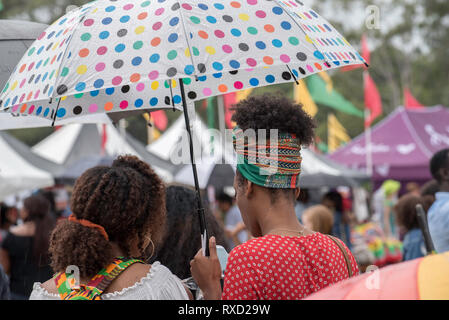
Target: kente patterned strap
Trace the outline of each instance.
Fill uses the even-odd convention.
[[[294,135],[286,133],[278,134],[276,145],[270,145],[269,141],[262,146],[254,141],[245,141],[245,135],[242,129],[236,126],[233,132],[234,148],[237,154],[237,168],[242,175],[250,181],[258,185],[269,188],[281,188],[285,189],[296,188],[298,177],[301,171],[301,146],[299,140]]]
[[[143,261],[136,259],[129,259],[125,260],[121,257],[117,258],[109,265],[92,278],[87,285],[82,285],[76,286],[76,282],[73,274],[61,272],[55,275],[54,280],[60,296],[62,300],[101,300],[101,295],[104,291],[116,277],[128,267],[135,263],[144,263]]]

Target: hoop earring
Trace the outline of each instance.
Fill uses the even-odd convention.
[[[151,238],[152,237],[148,237],[148,235],[146,238],[152,246],[152,252],[151,254],[147,259],[148,262],[152,257],[153,256],[155,251],[155,247],[154,243]],[[147,244],[146,248],[148,246]]]

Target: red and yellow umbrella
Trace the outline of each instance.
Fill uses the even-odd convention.
[[[433,255],[385,267],[344,281],[322,290],[308,297],[309,300],[449,300],[449,252],[441,254]]]

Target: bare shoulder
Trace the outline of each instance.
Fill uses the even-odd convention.
[[[41,287],[45,289],[48,292],[52,294],[58,294],[58,291],[55,282],[53,278],[52,278],[41,284]]]
[[[141,279],[146,277],[150,271],[152,266],[148,264],[136,263],[127,268],[112,282],[106,290],[105,293],[110,293],[123,290],[125,288],[131,287],[141,280]]]
[[[105,293],[109,293],[123,290],[125,288],[132,286],[143,278],[147,276],[151,268],[151,265],[137,263],[130,266],[117,277],[109,286],[105,291]],[[52,278],[41,284],[42,288],[43,288],[48,292],[54,294],[58,294],[58,292],[54,279]],[[88,279],[81,279],[81,284],[86,284],[89,282]]]
[[[13,234],[17,236],[21,236],[24,237],[29,236],[33,236],[35,230],[34,225],[22,224],[24,225],[15,226],[11,227],[9,231]]]

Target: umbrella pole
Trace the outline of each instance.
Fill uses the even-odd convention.
[[[201,240],[203,252],[204,256],[209,256],[208,235],[206,226],[205,211],[202,201],[201,197],[201,193],[199,185],[197,171],[194,154],[193,141],[192,135],[190,127],[190,122],[188,114],[187,105],[184,86],[182,78],[179,79],[182,100],[184,117],[187,131],[188,132],[189,140],[190,155],[193,174],[196,193],[197,203],[197,212],[199,216],[200,227],[201,231]]]

